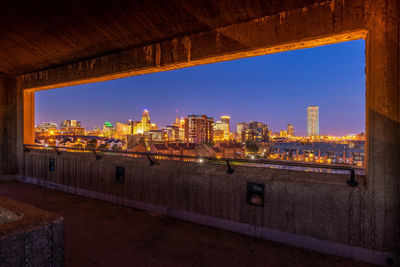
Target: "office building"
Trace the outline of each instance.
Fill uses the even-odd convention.
[[[312,136],[318,136],[319,134],[319,107],[317,106],[309,106],[307,109],[307,134],[309,137]]]
[[[192,143],[211,143],[213,140],[213,129],[214,119],[205,115],[188,115],[185,119],[185,141]]]
[[[220,121],[216,121],[214,125],[214,133],[219,133],[213,138],[217,141],[228,141],[229,139],[230,121],[230,117],[228,116],[221,116],[221,120]]]
[[[130,125],[129,123],[127,124],[117,121],[115,127],[116,134],[120,137],[123,136],[130,134]]]
[[[242,133],[245,128],[246,130],[247,124],[244,122],[240,123],[238,123],[237,126],[237,137],[239,141],[242,141],[243,139]]]
[[[141,120],[139,121],[135,121],[129,120],[128,122],[129,126],[129,130],[130,134],[142,134],[145,132],[152,130],[158,130],[158,128],[156,124],[155,123],[151,123],[150,118],[149,111],[146,109],[144,109],[142,113]]]
[[[60,128],[67,127],[81,127],[81,122],[76,120],[65,120],[60,123]]]
[[[288,124],[287,127],[287,136],[291,137],[294,136],[294,126],[292,124]]]
[[[81,123],[80,121],[72,120],[65,120],[60,123],[60,133],[63,135],[85,135],[85,131],[83,127],[81,127]]]
[[[269,129],[267,125],[260,122],[254,121],[252,121],[247,124],[245,128],[242,129],[242,141],[245,142],[249,142],[247,141],[254,142],[268,142],[269,140]]]
[[[54,131],[58,130],[57,129],[57,124],[53,122],[44,122],[40,124],[38,128],[43,132]]]

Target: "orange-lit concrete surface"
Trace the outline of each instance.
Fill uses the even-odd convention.
[[[202,266],[350,266],[371,266],[363,263],[288,246],[268,241],[260,240],[221,230],[182,221],[104,202],[51,190],[28,184],[8,181],[0,183],[0,196],[17,200],[51,212],[60,214],[64,217],[65,231],[65,248],[66,266],[89,266],[93,265],[104,266]]]

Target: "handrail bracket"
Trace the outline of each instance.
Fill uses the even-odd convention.
[[[355,179],[355,173],[354,169],[350,169],[350,180],[347,181],[347,183],[349,186],[354,187],[358,185],[358,183]]]
[[[53,147],[53,148],[57,154],[57,156],[59,156],[63,153],[56,148],[56,147]]]
[[[147,154],[147,155],[149,162],[149,166],[154,166],[156,162],[151,158],[149,154]]]
[[[102,158],[102,156],[98,154],[97,154],[95,150],[93,150],[94,156],[95,154],[96,160],[98,160]]]
[[[235,170],[232,168],[228,160],[226,160],[227,168],[228,166],[227,173],[229,174],[233,174]]]

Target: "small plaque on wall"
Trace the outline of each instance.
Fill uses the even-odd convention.
[[[264,204],[264,191],[265,185],[263,184],[248,182],[247,185],[247,204],[249,205],[262,206],[263,208]]]
[[[115,180],[118,184],[119,183],[123,184],[124,182],[124,177],[125,171],[124,167],[116,166],[116,173]]]
[[[49,171],[55,171],[55,159],[53,158],[49,158]]]

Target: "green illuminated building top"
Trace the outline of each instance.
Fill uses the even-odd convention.
[[[113,127],[113,125],[109,122],[106,121],[104,124],[106,127]]]

